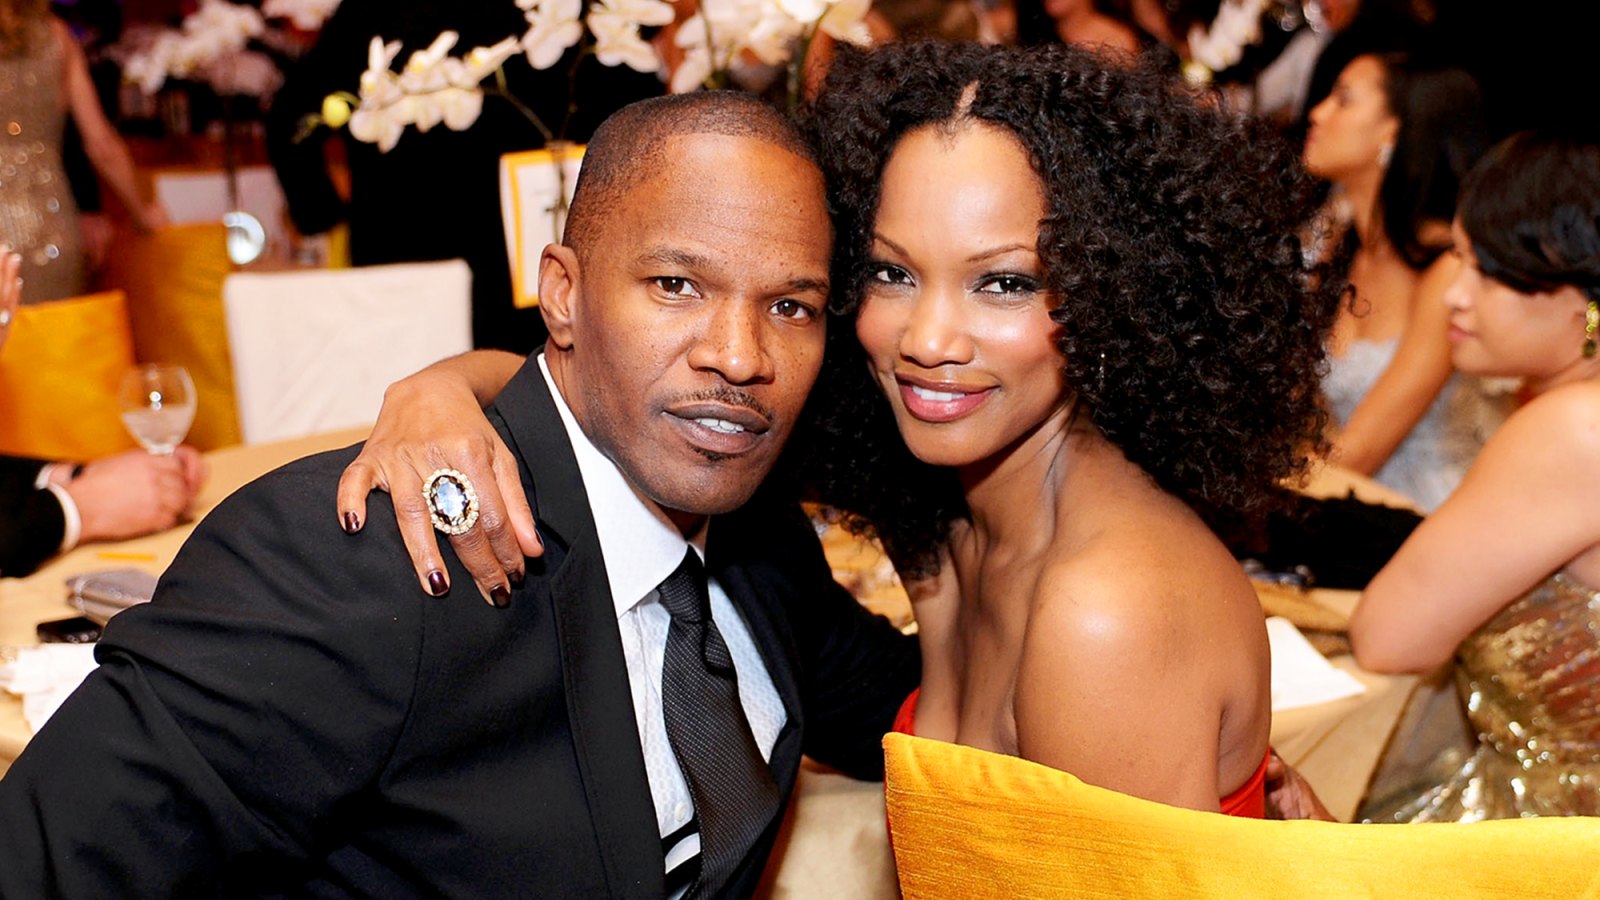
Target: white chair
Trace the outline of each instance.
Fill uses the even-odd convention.
[[[376,417],[387,385],[435,361],[471,349],[470,272],[463,260],[344,269],[232,274],[224,281],[223,296],[241,430],[245,444],[284,439],[371,423]]]

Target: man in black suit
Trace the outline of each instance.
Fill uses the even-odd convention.
[[[400,536],[381,506],[360,537],[345,536],[326,504],[353,449],[299,461],[239,491],[202,523],[161,581],[154,602],[114,618],[98,651],[101,667],[36,737],[0,784],[0,895],[292,894],[314,896],[744,896],[755,888],[803,753],[863,777],[881,777],[880,737],[919,675],[915,646],[834,585],[814,533],[793,502],[762,485],[797,419],[821,363],[830,245],[821,176],[806,147],[779,115],[743,95],[710,93],[653,100],[624,109],[591,142],[564,245],[545,250],[540,293],[552,337],[497,398],[489,416],[515,455],[546,546],[505,608],[423,596],[410,577]],[[703,555],[710,592],[679,589]],[[469,577],[449,550],[451,574]],[[689,682],[708,700],[684,699]]]

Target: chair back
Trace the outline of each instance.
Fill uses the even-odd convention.
[[[330,270],[232,274],[223,283],[223,297],[241,431],[247,445],[367,424],[375,419],[388,384],[438,360],[470,349],[470,270],[462,260]]]
[[[885,736],[887,809],[902,893],[905,898],[1211,898],[1486,898],[1490,897],[1571,898],[1600,896],[1600,818],[1515,819],[1464,824],[1375,825],[1247,819],[1172,807],[1085,784],[1070,774],[1014,757],[901,734]]]
[[[118,400],[119,380],[134,365],[134,349],[125,297],[119,290],[22,306],[18,310],[0,360],[0,454],[63,460],[87,460],[134,447],[135,442],[122,425]]]

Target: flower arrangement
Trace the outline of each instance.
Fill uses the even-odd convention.
[[[526,32],[452,58],[449,54],[460,38],[454,31],[443,32],[428,48],[415,52],[398,72],[392,69],[401,45],[374,37],[357,93],[339,92],[326,97],[320,115],[306,118],[302,132],[323,124],[336,128],[348,125],[351,136],[386,152],[395,146],[408,125],[423,133],[442,123],[447,129],[464,130],[477,121],[486,92],[503,97],[525,114],[549,141],[559,137],[505,89],[504,62],[521,51],[534,69],[550,69],[576,45],[606,66],[624,65],[644,73],[661,73],[664,64],[655,47],[643,37],[642,29],[670,25],[676,19],[672,6],[661,0],[596,0],[582,17],[582,0],[514,0],[528,24]],[[789,66],[791,96],[797,96],[800,70],[811,41],[819,31],[839,40],[866,44],[868,37],[864,21],[871,0],[700,0],[697,11],[679,25],[673,42],[684,53],[669,82],[674,93],[727,85],[736,62],[747,56],[767,66]],[[491,89],[482,84],[492,75],[496,82]]]
[[[124,77],[150,96],[159,92],[169,78],[202,81],[223,95],[271,96],[283,79],[274,61],[264,53],[249,48],[254,41],[281,45],[268,21],[283,19],[298,30],[315,31],[337,7],[340,0],[264,0],[260,9],[226,0],[203,0],[197,10],[185,18],[177,28],[160,29],[146,46],[130,54],[124,64]]]

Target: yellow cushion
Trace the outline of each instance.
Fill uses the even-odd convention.
[[[899,734],[886,735],[886,799],[901,888],[905,898],[995,898],[1348,897],[1447,898],[1526,897],[1571,898],[1600,896],[1600,818],[1506,820],[1467,824],[1369,825],[1251,820],[1171,807],[1088,785],[1070,774],[1012,757]]]
[[[186,441],[204,451],[241,442],[229,348],[221,297],[222,282],[235,269],[226,256],[225,228],[219,222],[171,226],[150,234],[119,233],[122,243],[108,261],[100,280],[126,291],[137,359],[141,362],[178,364],[187,368],[196,386],[197,414]]]
[[[54,459],[84,460],[130,448],[135,442],[122,426],[117,398],[119,381],[135,362],[125,299],[121,292],[114,291],[22,306],[12,326],[11,336],[0,355],[0,453]]]

